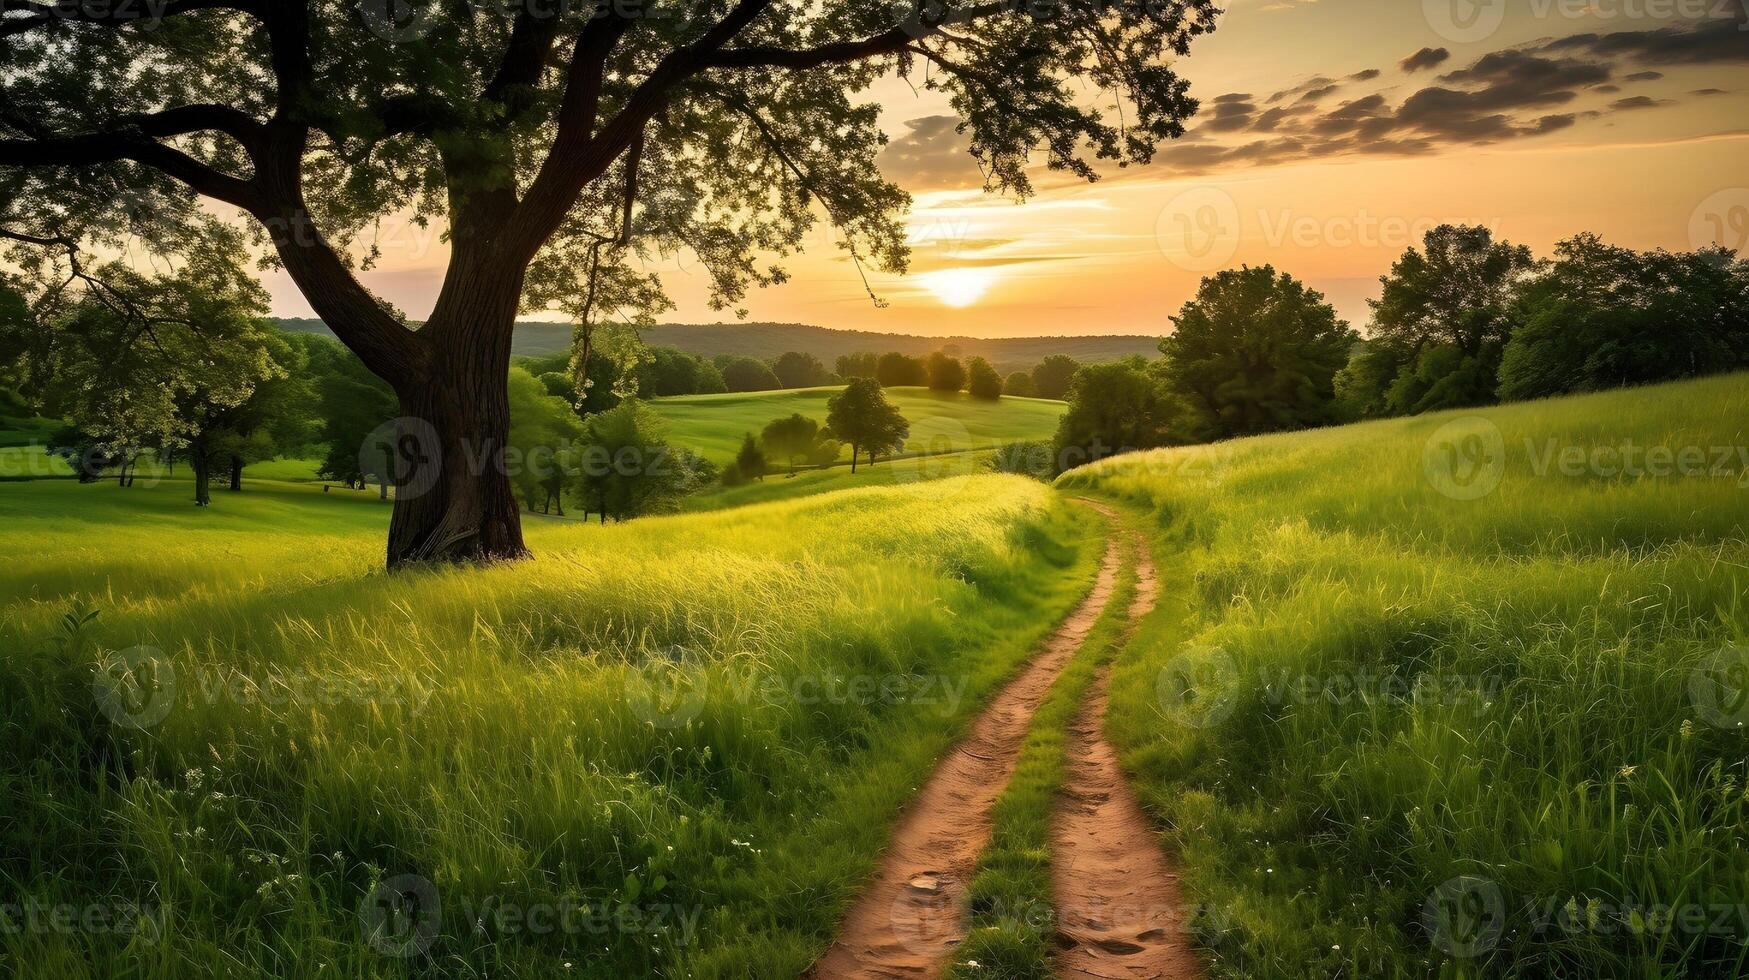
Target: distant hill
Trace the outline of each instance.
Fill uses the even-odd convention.
[[[1134,335],[1038,337],[991,339],[964,337],[932,337],[827,328],[803,324],[759,323],[721,323],[713,324],[663,324],[643,332],[647,344],[669,346],[700,355],[733,354],[769,359],[791,350],[813,354],[830,368],[837,356],[864,351],[880,353],[898,351],[915,356],[943,348],[962,357],[985,356],[1001,374],[1030,369],[1045,356],[1062,352],[1084,363],[1112,362],[1131,355],[1158,356],[1157,337]],[[565,323],[519,322],[513,340],[514,356],[542,355],[568,348],[572,327]],[[333,336],[319,319],[279,319],[281,329]]]

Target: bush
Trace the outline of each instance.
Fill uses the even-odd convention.
[[[1025,372],[1014,372],[1009,375],[1004,384],[1003,390],[1004,394],[1017,397],[1037,397],[1037,390],[1030,375]]]
[[[742,392],[776,390],[782,386],[780,381],[769,365],[750,357],[739,357],[731,360],[720,370],[727,392]]]
[[[988,400],[996,400],[1002,396],[1003,382],[1000,376],[985,358],[973,357],[967,364],[968,390],[972,397]]]
[[[986,465],[991,471],[1028,476],[1048,481],[1056,472],[1051,444],[1043,441],[1022,441],[1009,443],[999,446]]]

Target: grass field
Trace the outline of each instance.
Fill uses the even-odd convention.
[[[940,393],[921,388],[888,388],[885,393],[911,425],[906,453],[932,453],[993,447],[1007,442],[1050,439],[1066,404],[1055,400],[1005,397],[994,401],[977,400],[964,393]],[[732,460],[746,432],[757,436],[768,422],[797,412],[825,424],[828,412],[827,401],[840,388],[828,387],[764,392],[671,397],[653,400],[651,404],[670,425],[669,439],[720,463]],[[848,461],[848,447],[840,457]]]
[[[1119,660],[1109,730],[1147,801],[1166,822],[1219,977],[1563,977],[1740,976],[1749,964],[1749,850],[1749,601],[1749,375],[1117,457],[1062,477],[1062,488],[1109,493],[1152,516],[1165,594],[1185,603],[1176,627],[1141,637]]]
[[[208,509],[192,509],[179,479],[131,489],[56,481],[0,485],[0,813],[0,887],[20,928],[0,929],[0,958],[22,975],[87,976],[738,976],[794,974],[822,947],[883,842],[887,822],[980,701],[1087,587],[1095,549],[1083,546],[1095,523],[1034,480],[985,476],[834,494],[725,512],[598,526],[530,519],[534,561],[497,568],[383,574],[379,569],[386,508],[364,496],[268,482]],[[104,927],[57,928],[63,914]]]

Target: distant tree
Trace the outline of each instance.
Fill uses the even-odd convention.
[[[822,386],[831,383],[831,372],[812,354],[790,351],[780,355],[774,362],[772,368],[782,387],[790,389]]]
[[[984,357],[973,357],[967,363],[967,389],[971,397],[988,400],[995,400],[1000,398],[1003,392],[1003,382],[1001,377]]]
[[[1498,365],[1507,339],[1516,324],[1516,293],[1539,266],[1528,248],[1496,240],[1488,227],[1441,225],[1426,233],[1421,250],[1411,247],[1394,263],[1388,275],[1381,277],[1381,297],[1368,303],[1372,306],[1371,336],[1407,353],[1402,381],[1389,396],[1391,410],[1399,415],[1494,401]],[[1450,352],[1430,354],[1429,349],[1444,347]]]
[[[1052,447],[1054,473],[1121,452],[1152,448],[1182,441],[1173,430],[1185,411],[1184,403],[1166,390],[1158,375],[1140,357],[1120,362],[1079,367],[1067,393],[1068,409],[1060,420]]]
[[[735,465],[738,473],[747,480],[762,480],[769,468],[767,457],[752,433],[744,433],[744,438],[735,460]]]
[[[829,398],[828,427],[835,437],[851,446],[851,471],[855,474],[859,452],[868,451],[871,466],[877,456],[900,448],[909,434],[909,425],[897,408],[887,400],[879,382],[868,378],[852,378],[844,389]]]
[[[548,394],[540,382],[523,368],[514,366],[510,370],[508,391],[511,424],[505,460],[514,487],[528,511],[535,511],[537,498],[542,513],[551,513],[555,506],[559,516],[564,516],[563,491],[577,462],[576,455],[585,427],[567,402]]]
[[[387,500],[393,466],[384,464],[385,453],[393,454],[394,448],[377,438],[383,434],[383,427],[397,417],[397,403],[391,388],[366,369],[357,356],[337,343],[326,341],[308,350],[310,369],[317,398],[321,440],[328,448],[318,470],[318,477],[339,481],[348,488],[364,489],[373,477],[378,483],[380,498]]]
[[[670,447],[664,439],[661,419],[638,398],[625,398],[613,409],[592,415],[585,421],[584,442],[575,462],[573,485],[580,500],[605,523],[610,518],[621,520],[674,509],[680,498],[715,478],[715,472],[695,454]]]
[[[1026,372],[1012,372],[1004,382],[1003,389],[1004,394],[1017,397],[1038,397],[1036,387],[1030,374]]]
[[[1499,397],[1510,400],[1594,390],[1710,374],[1749,366],[1749,265],[1721,247],[1684,253],[1640,252],[1607,244],[1589,233],[1560,242],[1548,273],[1524,290],[1523,321],[1507,342],[1499,375]]]
[[[876,377],[879,357],[873,352],[858,352],[839,356],[835,362],[835,371],[841,378],[846,380],[857,377]]]
[[[1207,437],[1228,437],[1323,424],[1334,420],[1334,375],[1347,363],[1356,335],[1317,291],[1267,265],[1224,271],[1203,279],[1197,293],[1173,319],[1176,330],[1159,344],[1165,359],[1162,370],[1170,389],[1192,407],[1194,433]]]
[[[1338,418],[1343,421],[1354,421],[1388,416],[1392,413],[1388,397],[1394,381],[1400,375],[1408,361],[1408,352],[1396,344],[1381,340],[1371,340],[1355,345],[1347,364],[1335,376],[1334,385]]]
[[[1076,372],[1080,367],[1079,363],[1067,355],[1057,354],[1045,357],[1032,371],[1031,378],[1037,397],[1058,400],[1064,399]]]
[[[780,381],[769,365],[762,361],[748,357],[739,357],[730,361],[721,371],[728,392],[747,392],[779,389],[782,385]]]
[[[715,372],[709,365],[693,355],[672,347],[659,346],[647,348],[647,359],[642,360],[637,369],[639,395],[647,397],[663,397],[701,393],[701,375],[704,370]]]
[[[966,381],[966,370],[958,359],[942,351],[932,352],[926,359],[925,366],[928,386],[931,390],[945,392],[956,392],[964,388]]]
[[[723,393],[727,391],[727,386],[722,374],[713,363],[701,360],[698,364],[696,392],[700,394],[708,394]]]
[[[261,342],[278,370],[257,382],[247,400],[235,406],[191,405],[189,411],[204,413],[198,445],[209,454],[209,466],[215,469],[223,467],[228,471],[228,490],[241,491],[244,470],[247,464],[289,455],[313,444],[321,426],[319,406],[310,370],[310,342],[322,340],[308,335],[282,335],[270,328],[261,333]]]
[[[889,352],[880,356],[877,364],[876,379],[882,387],[921,387],[927,382],[927,373],[922,359],[911,357],[898,352]]]
[[[761,436],[761,444],[767,457],[784,460],[790,476],[794,476],[797,459],[812,459],[818,454],[821,437],[819,425],[815,420],[797,413],[786,417],[773,420],[764,427]]]
[[[235,236],[215,232],[212,247],[165,274],[146,275],[119,261],[89,271],[82,286],[41,317],[58,336],[57,377],[66,394],[62,407],[68,420],[127,468],[146,446],[187,457],[194,465],[196,505],[209,505],[211,468],[220,451],[215,445],[224,415],[243,406],[262,383],[287,374],[273,358],[274,329],[264,321],[268,295],[242,265],[245,254]]]

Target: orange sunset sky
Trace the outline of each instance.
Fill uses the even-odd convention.
[[[890,78],[872,90],[892,142],[880,158],[884,172],[912,193],[913,268],[905,277],[869,272],[887,307],[877,309],[823,221],[804,254],[788,262],[793,281],[748,296],[748,319],[925,335],[1162,334],[1203,273],[1243,263],[1271,263],[1319,288],[1357,328],[1392,259],[1431,225],[1446,221],[1484,224],[1545,254],[1557,240],[1585,229],[1630,247],[1686,249],[1716,241],[1749,252],[1749,37],[1743,0],[1233,0],[1214,35],[1200,39],[1179,66],[1203,105],[1186,138],[1166,146],[1151,167],[1115,169],[1091,185],[1039,175],[1039,193],[1021,204],[985,193],[943,98]],[[368,285],[416,319],[429,312],[446,256],[435,230],[390,232]],[[658,266],[678,307],[665,321],[706,322],[731,318],[706,308],[704,278],[682,254]],[[309,316],[309,306],[281,274],[269,279],[278,316]]]

